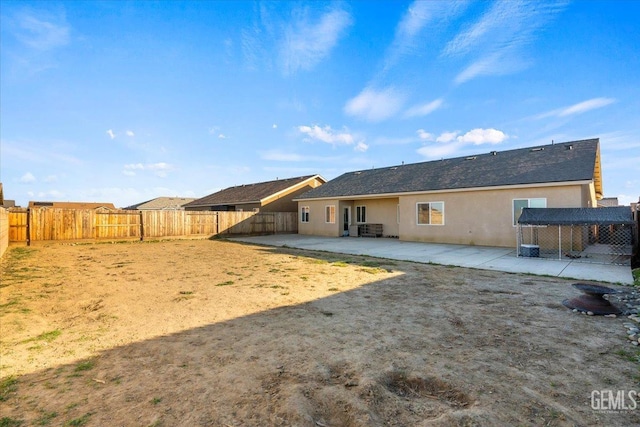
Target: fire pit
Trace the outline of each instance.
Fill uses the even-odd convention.
[[[620,314],[622,312],[607,300],[603,298],[603,295],[617,293],[616,290],[603,286],[584,283],[576,283],[571,285],[585,293],[583,295],[571,299],[567,299],[562,302],[567,308],[574,309],[584,312],[590,312],[596,315]]]

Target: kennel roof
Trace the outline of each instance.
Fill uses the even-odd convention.
[[[519,224],[526,225],[595,225],[634,224],[632,213],[629,207],[623,206],[621,207],[585,208],[523,208],[522,213],[518,221]]]

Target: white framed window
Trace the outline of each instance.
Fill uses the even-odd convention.
[[[445,219],[444,202],[420,202],[416,204],[416,217],[418,225],[445,225]]]
[[[301,209],[301,214],[300,221],[304,223],[308,223],[309,221],[310,214],[310,210],[309,206],[302,206]]]
[[[356,222],[359,223],[365,223],[366,221],[366,206],[356,206]]]
[[[335,223],[335,205],[329,205],[325,206],[325,222],[328,223]]]
[[[546,208],[547,202],[547,198],[525,198],[521,199],[513,199],[512,208],[512,222],[515,227],[519,218],[522,213],[522,208]]]

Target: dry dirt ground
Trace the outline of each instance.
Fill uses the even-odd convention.
[[[10,248],[2,262],[0,297],[1,357],[0,415],[2,426],[60,425],[71,426],[556,426],[574,425],[631,426],[640,424],[640,409],[609,412],[591,409],[592,390],[638,390],[638,350],[627,343],[622,323],[628,320],[575,314],[560,304],[563,299],[579,295],[568,280],[279,248],[262,247],[217,240],[165,241],[161,242],[75,245],[54,244]]]

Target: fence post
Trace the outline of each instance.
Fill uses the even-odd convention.
[[[143,211],[139,211],[140,221],[140,241],[143,241],[144,239],[144,219],[143,221],[144,216]]]
[[[31,219],[31,214],[30,216],[31,209],[27,207],[26,229],[26,240],[27,246],[30,246],[31,242],[31,225],[30,227]]]

